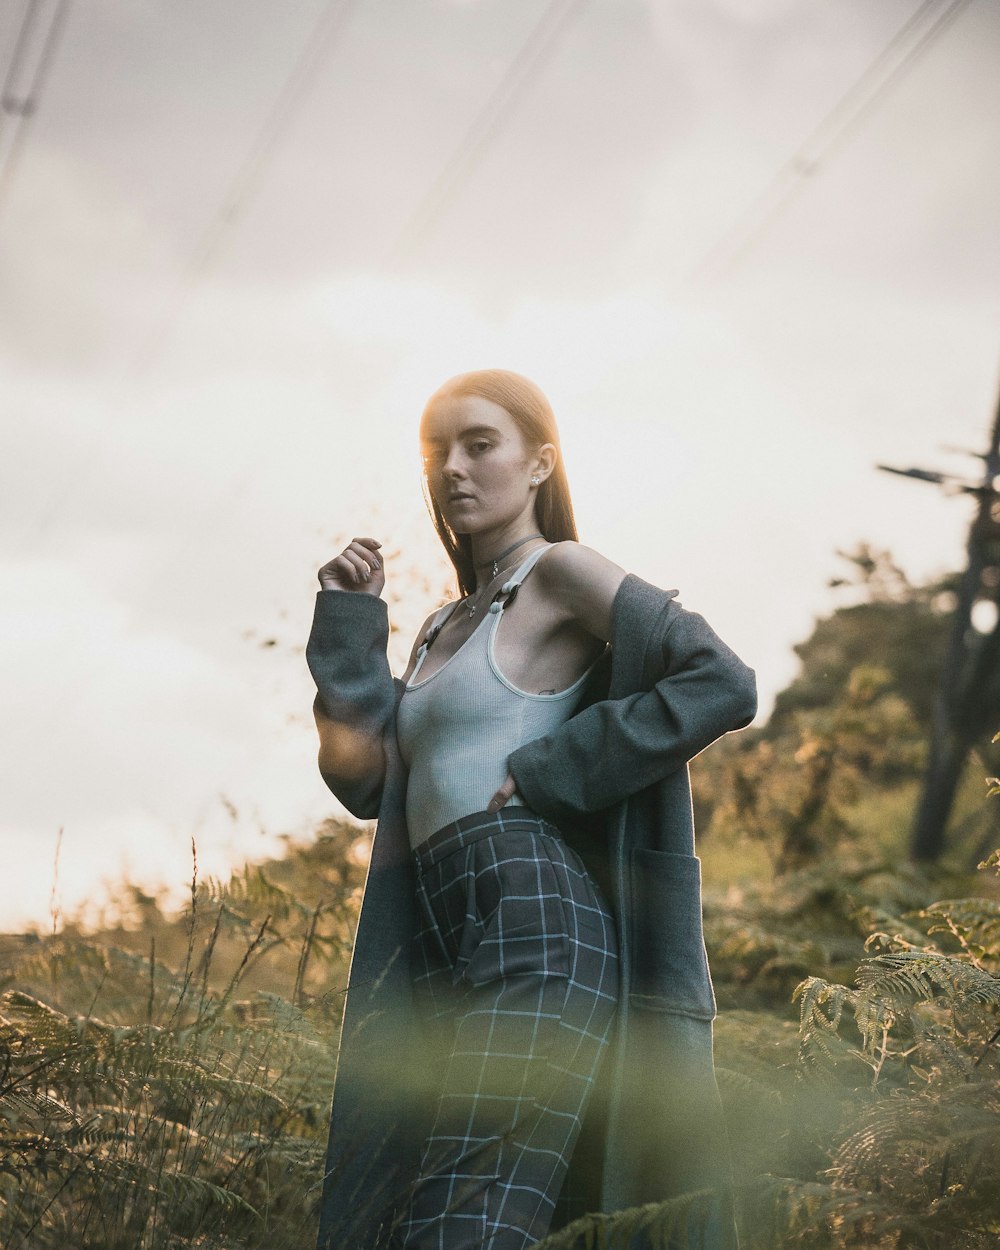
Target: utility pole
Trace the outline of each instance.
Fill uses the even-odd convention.
[[[942,485],[947,489],[977,497],[978,507],[969,532],[967,566],[959,584],[951,631],[935,704],[927,771],[911,837],[910,856],[915,861],[936,861],[945,849],[945,831],[965,762],[973,745],[1000,730],[1000,403],[999,399],[987,453],[973,453],[985,463],[981,482],[969,482],[935,471],[876,466],[883,470]]]

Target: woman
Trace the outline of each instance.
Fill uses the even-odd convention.
[[[551,409],[538,388],[519,375],[493,369],[457,376],[432,396],[420,421],[426,485],[435,525],[456,571],[461,598],[427,619],[399,682],[388,673],[383,569],[377,540],[358,537],[324,567],[307,655],[318,689],[319,764],[326,783],[355,815],[379,820],[353,958],[331,1125],[320,1232],[321,1248],[402,1245],[408,1250],[521,1250],[546,1235],[561,1191],[560,1221],[585,1210],[612,1210],[711,1185],[723,1195],[702,1227],[704,1250],[733,1243],[725,1196],[725,1144],[711,1063],[711,1023],[715,1008],[701,934],[699,865],[694,852],[686,762],[722,733],[748,723],[755,710],[753,675],[695,613],[578,542]],[[599,1065],[601,1097],[592,1097]]]

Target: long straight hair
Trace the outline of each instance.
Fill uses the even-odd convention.
[[[427,402],[421,420],[443,399],[473,396],[489,400],[503,408],[517,425],[527,446],[532,450],[546,443],[552,443],[559,453],[553,471],[537,489],[535,511],[538,528],[547,542],[578,540],[569,488],[562,457],[557,426],[552,408],[542,391],[526,377],[507,370],[489,369],[460,374],[444,383]],[[424,475],[425,498],[439,537],[455,570],[460,594],[466,597],[476,589],[476,581],[469,535],[456,533],[448,523],[430,491]]]

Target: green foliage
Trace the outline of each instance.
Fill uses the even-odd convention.
[[[290,845],[282,858],[236,870],[227,882],[199,879],[195,857],[189,908],[184,916],[165,916],[155,900],[126,885],[120,892],[119,916],[93,936],[102,949],[113,948],[145,957],[154,941],[158,960],[172,967],[182,967],[195,985],[211,985],[220,991],[238,970],[243,991],[279,985],[290,986],[296,1002],[345,981],[352,937],[366,869],[369,837],[352,824],[330,820],[323,823],[310,843]],[[247,948],[266,917],[269,925],[248,959]],[[78,929],[67,925],[66,932],[80,934]]]
[[[1000,1030],[1000,907],[991,897],[935,901],[897,925],[879,927],[869,937],[852,986],[809,975],[793,992],[800,1009],[798,1074],[804,1087],[836,1096],[841,1124],[826,1143],[828,1190],[812,1216],[833,1246],[972,1250],[995,1244],[1000,1225]]]
[[[86,937],[74,929],[48,938],[7,939],[8,957],[0,998],[0,1245],[28,1250],[158,1250],[182,1245],[299,1248],[313,1241],[345,964],[362,864],[352,851],[360,836],[356,828],[328,824],[315,843],[278,864],[242,870],[227,883],[192,881],[191,904],[184,916],[165,917],[150,899],[142,899],[143,930],[116,928],[118,942],[145,946],[148,954],[123,948],[106,933]]]
[[[798,676],[778,697],[768,724],[724,740],[693,765],[692,780],[697,824],[705,849],[720,841],[746,856],[750,839],[755,860],[765,857],[779,875],[872,841],[908,856],[917,797],[927,764],[931,719],[949,634],[955,577],[912,585],[885,554],[864,546],[846,556],[857,576],[841,583],[853,599],[816,624],[811,636],[796,649],[802,663]],[[947,836],[948,860],[970,869],[994,843],[995,816],[982,789],[982,773],[997,770],[1000,754],[986,739],[977,743],[963,773]]]
[[[981,1250],[1000,1244],[1000,905],[995,896],[933,899],[933,889],[956,879],[855,856],[852,862],[825,861],[745,893],[726,947],[726,911],[709,907],[710,948],[718,941],[727,957],[714,960],[717,993],[725,1006],[716,1023],[717,1074],[733,1148],[737,1213],[744,1250]],[[706,1191],[611,1216],[590,1216],[540,1243],[545,1250],[581,1250],[585,1247],[698,1246],[698,1224],[720,1199]],[[782,1018],[790,998],[799,1019]],[[1000,867],[1000,851],[982,866]]]
[[[832,582],[833,587],[851,587],[861,601],[843,606],[829,617],[818,621],[811,637],[794,648],[802,664],[799,676],[778,696],[768,732],[772,735],[783,734],[789,717],[796,713],[829,707],[840,700],[853,670],[862,665],[876,665],[891,675],[889,689],[912,710],[919,732],[925,737],[930,725],[934,698],[947,639],[957,577],[952,576],[917,586],[909,581],[887,553],[862,544],[852,552],[840,554],[850,567],[850,575]]]
[[[913,867],[902,854],[925,746],[926,724],[946,622],[948,584],[913,587],[884,554],[862,549],[850,556],[861,601],[840,609],[799,649],[803,673],[781,697],[768,727],[724,740],[694,766],[695,798],[706,866],[705,929],[721,1013],[715,1025],[717,1074],[733,1148],[734,1190],[744,1250],[985,1250],[1000,1242],[1000,886],[950,869]],[[54,936],[0,937],[0,1244],[7,1250],[151,1250],[309,1247],[313,1241],[338,1023],[365,863],[367,836],[353,825],[328,821],[309,845],[291,845],[281,860],[245,868],[224,882],[193,879],[189,904],[178,916],[138,889],[123,887],[117,916],[94,934],[70,923]],[[721,1196],[705,1190],[606,1217],[591,1215],[545,1239],[538,1250],[695,1247]],[[980,867],[1000,871],[1000,850]]]
[[[876,794],[914,779],[924,764],[925,746],[908,706],[892,689],[891,675],[883,669],[861,664],[849,673],[837,702],[824,708],[802,711],[786,718],[782,736],[743,735],[729,752],[715,761],[712,782],[718,797],[713,801],[709,837],[716,837],[720,826],[765,846],[779,875],[809,864],[839,845],[861,840],[861,829],[854,813]]]
[[[699,1245],[703,1230],[718,1208],[718,1195],[712,1190],[702,1190],[685,1194],[666,1201],[629,1209],[610,1216],[587,1215],[537,1243],[537,1250],[628,1250],[641,1245],[644,1250],[680,1250],[689,1246],[695,1248]]]
[[[259,988],[247,998],[242,978],[267,966],[255,958],[267,946],[294,990],[301,962],[289,947],[308,943],[317,905],[275,892],[273,867],[238,875],[232,890],[194,888],[195,908],[176,920],[185,942],[178,967],[77,934],[22,940],[0,1002],[0,1224],[4,1247],[158,1248],[305,1247],[312,1241],[332,1071],[336,983],[317,981],[300,998]],[[852,862],[826,860],[743,894],[726,957],[716,961],[717,987],[729,1004],[717,1023],[718,1075],[737,1161],[735,1194],[745,1250],[901,1250],[905,1247],[975,1250],[993,1244],[1000,1224],[1000,1075],[997,1056],[1000,954],[1000,901],[987,897],[929,898],[942,879],[859,856]],[[544,1250],[629,1246],[697,1247],[698,1229],[718,1205],[718,1194],[692,1193],[610,1217],[589,1216],[543,1241]],[[245,936],[237,968],[216,976],[210,961],[228,932],[218,921],[221,902],[239,912],[229,932]],[[800,1023],[782,1018],[790,979],[800,969],[794,995]],[[721,935],[727,913],[712,904],[709,929]]]

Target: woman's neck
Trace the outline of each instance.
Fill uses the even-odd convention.
[[[521,561],[528,554],[531,542],[543,539],[542,535],[535,524],[511,527],[500,533],[496,532],[480,535],[472,535],[471,552],[476,578],[477,591],[481,589],[508,568]]]

